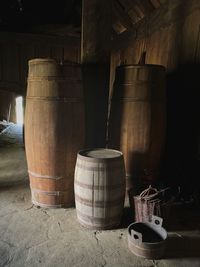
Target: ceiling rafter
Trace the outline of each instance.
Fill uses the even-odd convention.
[[[155,8],[153,6],[148,0],[135,0],[134,3],[135,1],[135,6],[138,6],[140,8],[144,15],[145,16],[152,12],[152,10],[153,12]]]
[[[152,5],[156,8],[159,8],[160,6],[161,5],[159,0],[150,0]]]
[[[115,0],[114,2],[113,0],[114,14],[115,18],[117,18],[118,22],[118,23],[122,24],[122,27],[123,25],[125,29],[128,29],[132,27],[133,25],[132,19],[129,16],[125,10],[123,6],[119,0]]]
[[[154,11],[159,8],[165,3],[169,0],[113,0],[114,13],[113,16],[113,28],[117,34],[121,33],[120,34],[126,30],[131,28],[132,27],[146,16],[148,16]]]

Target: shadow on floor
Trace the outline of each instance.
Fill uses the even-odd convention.
[[[169,231],[187,231],[196,230],[200,229],[200,214],[199,212],[200,208],[198,205],[190,204],[178,203],[172,205],[169,215],[166,222],[164,223],[164,227]]]
[[[200,230],[200,212],[199,214],[200,206],[198,205],[193,204],[177,203],[173,203],[170,208],[168,212],[167,216],[163,217],[163,226],[168,232],[179,231],[185,231]],[[126,228],[132,223],[135,221],[134,216],[134,207],[125,207],[123,211],[122,222],[121,220],[120,228]]]
[[[125,207],[123,211],[123,214],[121,223],[120,228],[127,228],[130,224],[134,222],[134,215],[133,210],[129,207]]]
[[[28,178],[26,158],[25,153],[23,141],[23,136],[22,125],[20,125],[12,123],[1,134],[0,137],[0,187],[4,187],[11,186],[25,182]]]
[[[180,258],[199,257],[200,255],[200,236],[186,236],[182,235],[182,236],[177,234],[177,236],[169,236],[169,238],[167,240],[167,244],[165,256],[166,259],[173,258]]]
[[[29,181],[27,177],[26,179],[17,181],[8,182],[7,184],[7,182],[3,183],[5,182],[0,182],[0,192],[3,191],[9,190],[14,188],[17,189],[19,187],[29,188]]]

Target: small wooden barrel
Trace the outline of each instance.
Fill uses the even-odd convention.
[[[122,214],[124,205],[125,187],[125,172],[123,156],[121,152],[115,150],[105,149],[91,149],[83,150],[78,153],[75,171],[75,201],[78,220],[84,226],[93,229],[109,229],[120,224]]]
[[[112,99],[108,130],[108,147],[111,148],[117,149],[123,152],[125,161],[127,182],[127,190],[128,190],[136,186],[136,182],[142,175],[145,169],[146,170],[153,173],[152,178],[155,178],[158,171],[165,142],[166,112],[165,81],[165,69],[163,66],[155,65],[123,65],[116,68],[116,74]],[[153,181],[153,180],[149,181],[150,185]]]
[[[55,208],[72,206],[74,203],[74,171],[77,153],[84,145],[85,138],[84,121],[84,107],[80,65],[76,64],[65,64],[61,66],[55,61],[51,59],[34,59],[29,61],[28,86],[27,91],[25,117],[25,142],[26,152],[32,197],[32,202],[36,205],[44,207],[51,207]]]

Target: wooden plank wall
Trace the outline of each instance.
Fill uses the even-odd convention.
[[[142,22],[147,24],[143,28],[146,32],[141,33],[139,27],[139,33],[133,34],[134,30],[130,34],[134,35],[133,38],[126,38],[122,44],[121,49],[118,47],[113,49],[111,59],[111,77],[110,86],[111,90],[110,95],[112,95],[112,88],[116,66],[123,64],[138,64],[142,52],[146,50],[146,64],[157,64],[164,65],[167,69],[168,73],[176,69],[178,65],[188,63],[198,63],[200,60],[200,8],[197,0],[187,1],[187,6],[190,5],[188,9],[186,8],[183,12],[183,6],[186,1],[182,1],[182,3],[175,8],[171,7],[172,9],[169,8],[165,16],[164,10],[162,10],[163,14],[152,16],[148,23],[148,18]]]
[[[28,60],[33,58],[42,57],[54,58],[59,62],[63,61],[67,61],[79,63],[80,61],[80,49],[79,38],[73,37],[57,37],[41,35],[9,33],[0,33],[0,89],[14,91],[20,94],[25,94],[26,88],[26,83],[28,67]]]
[[[200,180],[197,178],[200,174],[199,166],[200,162],[200,104],[199,106],[200,98],[199,76],[200,64],[200,4],[199,0],[181,1],[178,0],[174,1],[169,0],[170,6],[165,7],[150,16],[134,29],[127,33],[125,39],[121,38],[126,35],[123,32],[118,42],[115,40],[112,53],[111,62],[110,99],[111,99],[116,66],[123,64],[138,64],[142,52],[146,50],[146,64],[157,64],[164,65],[167,70],[166,90],[167,94],[167,122],[166,145],[166,150],[163,163],[163,177],[173,185],[180,185],[182,194],[187,196],[192,194],[200,188]]]
[[[184,21],[179,21],[174,24],[167,27],[159,30],[155,32],[151,35],[146,38],[139,39],[134,42],[132,46],[130,46],[126,49],[120,52],[120,58],[122,62],[126,62],[128,64],[137,64],[141,55],[142,51],[146,48],[146,64],[158,64],[163,65],[170,71],[176,68],[178,64],[181,64],[189,62],[198,62],[200,58],[199,29],[200,25],[196,22],[199,21],[200,15],[200,10],[197,10],[192,14],[186,17]]]

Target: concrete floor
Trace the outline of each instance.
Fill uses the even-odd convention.
[[[121,228],[113,230],[101,231],[88,230],[79,225],[76,218],[76,212],[74,208],[68,209],[49,209],[39,208],[32,205],[26,167],[25,155],[20,132],[13,126],[8,133],[0,136],[0,235],[0,266],[11,266],[16,267],[31,266],[35,267],[39,266],[43,267],[50,266],[54,267],[67,266],[96,267],[100,266],[115,267],[129,266],[140,267],[148,267],[152,266],[165,267],[165,266],[174,267],[180,266],[187,267],[200,267],[200,219],[199,212],[195,208],[178,205],[173,209],[169,220],[168,229],[169,237],[167,243],[167,247],[164,259],[160,260],[148,260],[137,257],[130,252],[127,245],[127,226],[131,220],[131,217],[124,216],[123,222]],[[131,212],[127,209],[125,215]]]
[[[10,124],[4,131],[0,133],[0,186],[11,184],[12,185],[17,183],[22,182],[28,179],[27,171],[27,167],[24,150],[22,135],[22,126],[20,125],[14,124]]]

